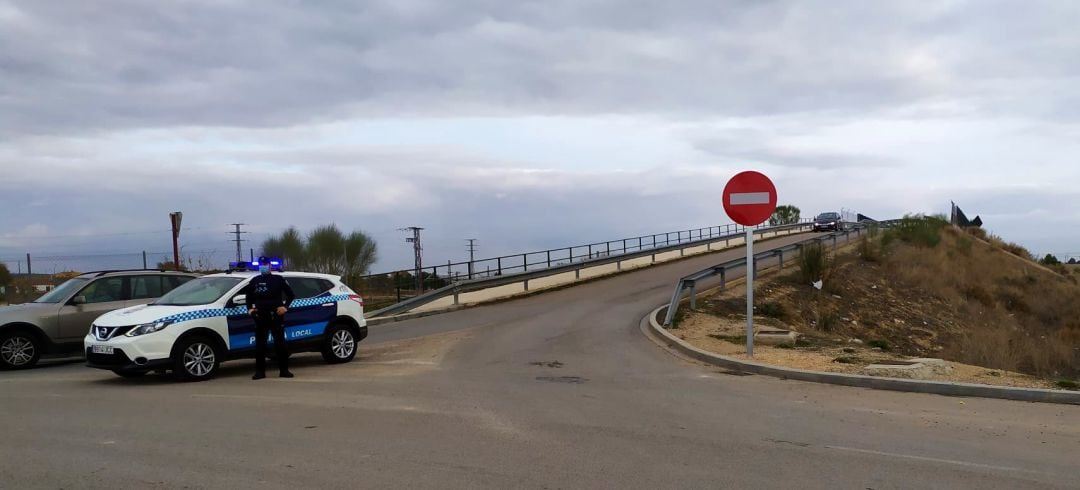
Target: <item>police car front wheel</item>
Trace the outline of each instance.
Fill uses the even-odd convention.
[[[219,351],[214,342],[202,337],[189,337],[179,342],[173,356],[173,372],[178,379],[189,381],[199,381],[208,379],[215,375],[221,362]]]
[[[345,325],[341,324],[335,324],[330,327],[326,337],[326,344],[322,352],[323,357],[326,362],[333,364],[350,362],[356,354],[356,337],[352,329]]]

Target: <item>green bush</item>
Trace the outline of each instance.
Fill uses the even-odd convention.
[[[881,249],[876,245],[877,243],[872,236],[867,235],[861,238],[858,245],[858,255],[864,260],[868,262],[879,262],[881,258]]]
[[[841,322],[841,318],[839,314],[831,310],[818,314],[818,328],[824,332],[832,332]]]
[[[883,351],[889,351],[889,344],[886,340],[882,339],[877,340],[871,340],[866,344],[872,348],[879,348]]]
[[[828,254],[823,244],[819,243],[810,243],[802,247],[799,256],[798,263],[800,270],[800,277],[804,284],[810,284],[819,281],[825,281],[830,274],[833,264],[832,258]]]
[[[783,319],[786,317],[786,310],[782,304],[773,302],[767,302],[756,306],[756,312],[762,316]]]
[[[1080,389],[1080,383],[1070,380],[1061,380],[1056,383],[1058,387],[1071,390],[1076,390]]]
[[[906,215],[888,231],[883,239],[888,243],[897,240],[914,245],[934,248],[942,241],[942,230],[948,225],[948,221],[940,216]]]

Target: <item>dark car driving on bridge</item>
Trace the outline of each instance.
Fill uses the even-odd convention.
[[[813,227],[813,231],[841,231],[845,228],[840,213],[832,212],[826,212],[818,215],[815,219]]]

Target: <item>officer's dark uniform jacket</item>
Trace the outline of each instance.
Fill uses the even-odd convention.
[[[292,377],[288,369],[288,359],[289,353],[287,348],[283,323],[284,319],[275,313],[276,308],[283,306],[287,308],[295,298],[295,294],[285,279],[281,276],[270,274],[258,274],[243,290],[248,308],[254,307],[256,311],[255,318],[256,328],[255,332],[256,372],[255,380],[261,378],[265,371],[265,352],[268,333],[272,335],[274,339],[277,363],[282,376]]]
[[[295,298],[294,292],[282,276],[271,274],[259,274],[243,289],[246,296],[246,304],[249,309],[253,307],[259,310],[274,310],[278,307],[283,306],[287,308]]]

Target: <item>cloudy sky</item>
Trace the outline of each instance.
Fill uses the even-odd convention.
[[[398,227],[423,226],[429,263],[466,258],[464,238],[477,238],[483,256],[726,223],[719,195],[726,180],[741,169],[759,169],[775,179],[782,202],[796,204],[806,215],[845,207],[882,219],[913,212],[947,212],[950,199],[983,218],[990,230],[1039,252],[1080,253],[1080,28],[1080,1],[751,1],[425,0],[273,2],[231,0],[58,2],[0,0],[0,258],[11,266],[26,252],[43,257],[168,251],[168,212],[184,211],[184,253],[228,256],[228,223],[246,222],[254,244],[289,224],[305,229],[328,223],[369,232],[379,241],[381,270],[408,266],[412,256]]]

